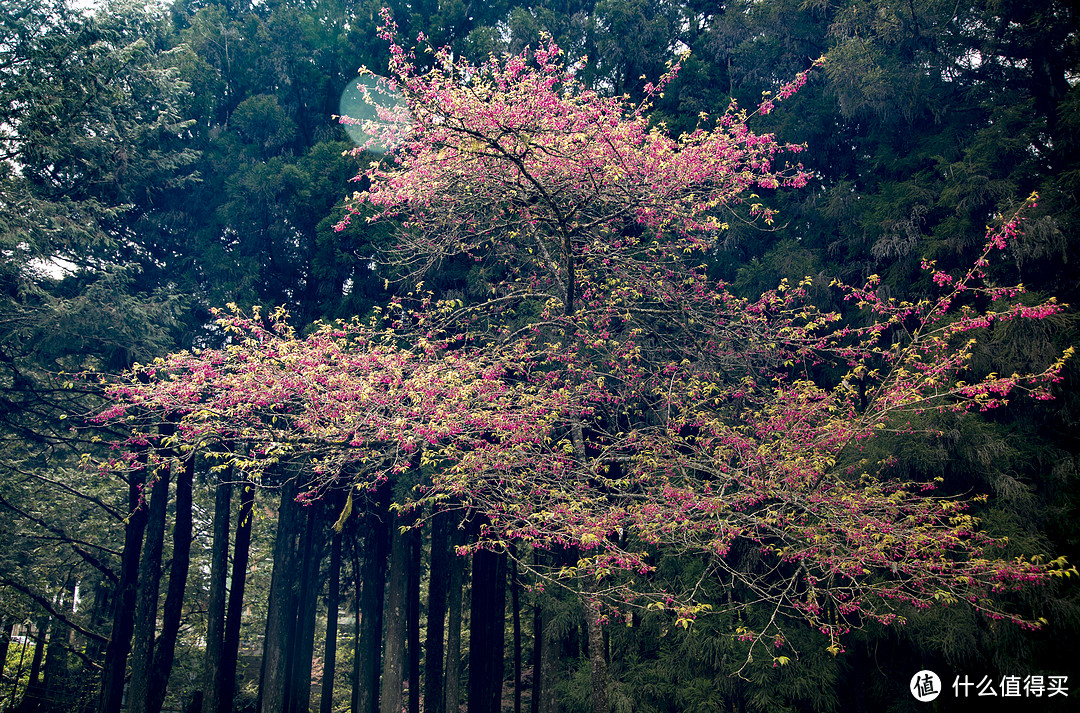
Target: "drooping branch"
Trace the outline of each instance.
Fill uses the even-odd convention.
[[[73,621],[61,611],[57,610],[51,601],[46,597],[42,596],[25,585],[9,578],[4,578],[0,583],[4,586],[8,586],[30,598],[51,616],[85,637],[102,644],[107,644],[109,639],[84,627]]]

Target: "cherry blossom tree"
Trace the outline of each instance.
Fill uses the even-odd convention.
[[[1022,227],[1021,213],[988,230],[985,251],[968,271],[952,275],[924,262],[938,295],[912,302],[883,297],[873,278],[862,287],[829,286],[853,307],[846,317],[814,308],[805,283],[780,285],[753,301],[707,278],[703,264],[729,220],[774,219],[754,192],[802,186],[809,176],[785,159],[800,149],[747,127],[753,115],[733,106],[721,117],[702,116],[698,130],[674,139],[649,122],[649,106],[587,90],[554,43],[474,66],[446,51],[434,51],[434,68],[422,73],[386,16],[384,29],[392,54],[390,83],[408,111],[385,110],[377,141],[397,148],[361,174],[353,215],[395,224],[398,243],[389,257],[413,282],[413,291],[370,320],[323,325],[303,338],[290,331],[283,311],[246,317],[233,310],[219,317],[230,343],[220,350],[182,353],[140,367],[110,390],[115,404],[100,419],[129,421],[132,431],[112,467],[142,467],[151,426],[167,417],[185,446],[216,453],[252,475],[285,458],[304,464],[311,477],[301,498],[313,498],[329,487],[369,488],[420,463],[429,476],[417,501],[483,515],[482,536],[464,549],[507,549],[511,542],[573,553],[573,563],[534,573],[542,584],[571,586],[587,598],[591,637],[611,613],[632,605],[668,609],[683,627],[714,607],[687,590],[664,588],[653,575],[660,552],[701,559],[705,575],[740,589],[727,608],[769,607],[766,626],[736,632],[750,646],[784,646],[784,621],[801,618],[821,630],[836,653],[843,633],[868,621],[897,624],[911,608],[963,602],[990,616],[1038,627],[1038,619],[1010,610],[1002,595],[1072,571],[1063,559],[1003,558],[1003,542],[982,531],[967,502],[934,494],[936,483],[895,482],[864,448],[878,435],[919,429],[919,414],[995,408],[1020,395],[1048,399],[1071,350],[1036,374],[973,374],[969,358],[986,327],[1001,321],[1046,318],[1062,308],[986,282],[983,269]],[[442,302],[423,291],[422,278],[445,259],[472,258],[486,293]],[[766,113],[806,82],[805,74],[767,96],[755,113]],[[594,666],[594,709],[605,710],[601,645]],[[655,99],[678,70],[677,66],[646,93]]]

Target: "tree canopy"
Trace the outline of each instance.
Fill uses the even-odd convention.
[[[741,637],[784,645],[780,615],[807,618],[839,648],[837,637],[865,618],[887,623],[903,618],[895,604],[968,603],[989,614],[1036,626],[1037,622],[1001,610],[994,595],[1071,571],[1061,559],[1008,559],[995,553],[1003,543],[983,533],[960,499],[934,496],[935,482],[900,482],[881,476],[886,464],[864,458],[864,442],[886,429],[903,433],[922,412],[995,408],[1020,391],[1047,399],[1072,349],[1036,373],[969,375],[976,330],[1017,319],[1042,319],[1061,312],[1055,301],[1029,305],[1017,301],[1024,288],[985,284],[988,260],[1019,232],[1020,215],[991,230],[975,266],[954,274],[923,263],[941,295],[916,302],[882,298],[874,277],[862,288],[836,287],[865,313],[861,324],[815,309],[804,286],[783,285],[756,300],[738,299],[694,262],[715,246],[721,219],[756,188],[806,183],[800,168],[772,169],[783,147],[772,136],[754,134],[735,105],[709,128],[671,139],[646,119],[648,104],[604,97],[582,87],[554,42],[476,67],[441,50],[431,71],[419,73],[386,15],[394,75],[388,87],[403,97],[409,116],[379,140],[398,146],[391,159],[372,164],[352,210],[375,206],[371,220],[397,220],[395,258],[416,277],[461,254],[490,274],[490,298],[466,305],[424,297],[394,302],[379,324],[329,324],[300,339],[274,315],[269,328],[234,314],[219,323],[236,337],[232,347],[178,356],[136,369],[130,381],[109,391],[114,404],[101,418],[175,424],[184,449],[231,443],[230,463],[252,473],[280,460],[316,460],[306,499],[338,484],[364,491],[419,464],[431,473],[420,502],[453,503],[486,521],[474,548],[503,548],[513,541],[544,549],[573,547],[577,560],[542,577],[633,606],[643,596],[676,611],[684,624],[714,605],[697,602],[692,592],[667,592],[650,580],[659,547],[706,559],[708,573],[746,592],[728,605],[735,611],[764,601],[774,608],[774,621]],[[806,81],[804,74],[763,101],[764,114]],[[139,428],[127,439],[129,467],[150,432]],[[677,74],[677,67],[646,92],[657,93]]]

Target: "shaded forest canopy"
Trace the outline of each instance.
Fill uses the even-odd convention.
[[[1080,25],[1072,2],[814,1],[386,2],[107,2],[88,12],[51,0],[8,0],[0,13],[0,707],[11,710],[424,711],[861,711],[917,708],[908,686],[917,670],[938,671],[948,698],[954,677],[1080,677],[1075,660],[1062,656],[1080,626],[1075,577],[1060,577],[1078,557],[1076,363],[1058,359],[1077,339],[1075,311],[1080,185]],[[885,540],[885,502],[916,508],[924,495],[958,544],[985,530],[990,558],[1019,568],[963,571],[973,581],[989,571],[986,591],[934,588],[925,603],[903,588],[877,616],[828,591],[815,544],[843,530],[841,510],[785,510],[775,489],[755,500],[738,448],[752,442],[786,485],[809,476],[805,492],[850,485]],[[470,92],[405,84],[431,153],[406,146],[394,164],[356,148],[334,116],[359,67],[406,80],[440,68],[461,87],[501,87],[499,70],[463,70],[457,62],[526,52],[515,81],[537,67],[585,58],[555,85],[587,108],[617,101],[621,133],[500,123],[498,132],[446,133]],[[659,168],[674,166],[712,132],[763,138],[728,194],[718,167],[687,194],[664,193],[659,170],[588,162],[594,147],[651,146],[701,129]],[[908,341],[952,364],[949,385],[922,401],[881,407]],[[234,361],[250,363],[268,402],[232,418],[234,431],[199,431],[231,392]],[[362,400],[372,382],[396,437],[391,459],[378,422],[310,421],[311,405]],[[927,557],[928,539],[892,564],[848,538],[871,594],[927,572],[895,566]],[[724,532],[718,515],[681,519],[690,483],[724,493],[700,507],[733,505],[761,531]],[[1015,213],[1034,192],[1016,234],[981,267],[980,287],[933,311]],[[209,363],[221,374],[189,401],[137,401],[173,376],[179,384]],[[829,329],[869,329],[878,314],[888,347],[863,363],[850,342],[821,342]],[[879,413],[881,428],[851,451],[821,441]],[[432,192],[420,208],[378,187],[401,178]],[[528,461],[528,472],[487,489],[461,485],[477,473],[508,473]],[[421,413],[426,398],[445,407],[437,424],[475,429],[447,436]],[[646,528],[641,503],[654,487],[667,498]],[[577,105],[551,105],[534,123],[576,116]],[[499,434],[549,428],[547,446]],[[338,391],[311,389],[330,367],[343,376]],[[548,498],[525,513],[511,485]],[[959,544],[931,566],[936,573],[963,560]],[[783,420],[780,403],[803,403],[799,425]],[[427,375],[422,396],[412,392],[403,373]],[[520,174],[483,161],[512,155]],[[784,87],[824,56],[794,94]],[[1046,710],[1068,710],[1066,697],[1040,699]],[[977,610],[1006,613],[1029,627],[979,615]],[[1045,387],[1052,401],[1008,392]],[[787,600],[799,617],[774,625]],[[579,161],[562,175],[551,156]],[[768,373],[776,387],[739,381]],[[948,709],[988,705],[973,695]],[[932,322],[953,342],[929,340]],[[1026,575],[1039,586],[1005,588]],[[573,479],[582,462],[603,466]],[[753,109],[784,94],[769,113]],[[384,4],[399,30],[388,35]],[[452,411],[467,390],[469,411]]]

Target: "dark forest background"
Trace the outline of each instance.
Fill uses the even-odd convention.
[[[227,304],[286,306],[300,331],[317,320],[363,316],[393,296],[374,258],[389,234],[360,220],[335,233],[361,162],[333,114],[359,66],[386,68],[387,46],[374,33],[382,1],[298,0],[151,3],[123,0],[81,12],[58,0],[4,0],[0,10],[0,709],[24,711],[308,711],[428,711],[590,711],[586,610],[571,596],[537,592],[504,553],[452,554],[474,532],[442,514],[403,535],[389,506],[412,484],[389,484],[347,512],[332,498],[301,507],[292,481],[259,483],[193,458],[142,505],[141,483],[103,477],[82,464],[115,434],[89,427],[85,416],[101,406],[99,389],[86,370],[114,373],[171,351],[218,344],[209,309]],[[712,274],[752,298],[786,278],[812,277],[816,300],[836,310],[826,287],[834,276],[856,284],[877,273],[888,295],[917,297],[931,290],[921,258],[946,268],[969,264],[982,245],[986,224],[1037,190],[1042,198],[995,277],[1022,281],[1035,295],[1077,304],[1080,239],[1080,46],[1077,8],[1067,0],[742,0],[564,0],[547,2],[426,0],[388,3],[407,38],[419,32],[471,58],[521,50],[549,32],[570,56],[588,56],[584,80],[601,92],[635,96],[685,49],[692,53],[654,112],[673,134],[693,128],[700,112],[721,113],[733,97],[748,108],[824,54],[828,62],[794,98],[753,127],[808,146],[800,158],[816,175],[809,188],[762,197],[780,212],[775,226],[733,223],[710,263]],[[615,712],[1005,710],[1067,710],[1079,691],[1080,589],[1068,580],[1030,592],[1014,605],[1049,622],[1036,633],[979,618],[961,606],[911,612],[907,626],[853,631],[835,657],[815,632],[793,625],[788,638],[801,654],[791,661],[757,660],[733,677],[745,658],[732,617],[704,617],[686,631],[657,611],[604,629],[611,709]],[[943,479],[946,494],[990,496],[977,513],[987,528],[1025,552],[1080,559],[1080,405],[1073,362],[1053,402],[1016,402],[993,412],[934,417],[943,436],[882,443],[898,478]],[[1052,319],[997,328],[972,369],[1012,373],[1046,362],[1080,339],[1074,309]],[[1070,698],[951,698],[953,678],[1069,676]],[[466,266],[450,262],[429,287],[465,301],[477,287]],[[924,667],[941,674],[948,696],[921,705],[907,692],[910,677]],[[672,556],[659,565],[662,577],[690,580],[701,563]]]

